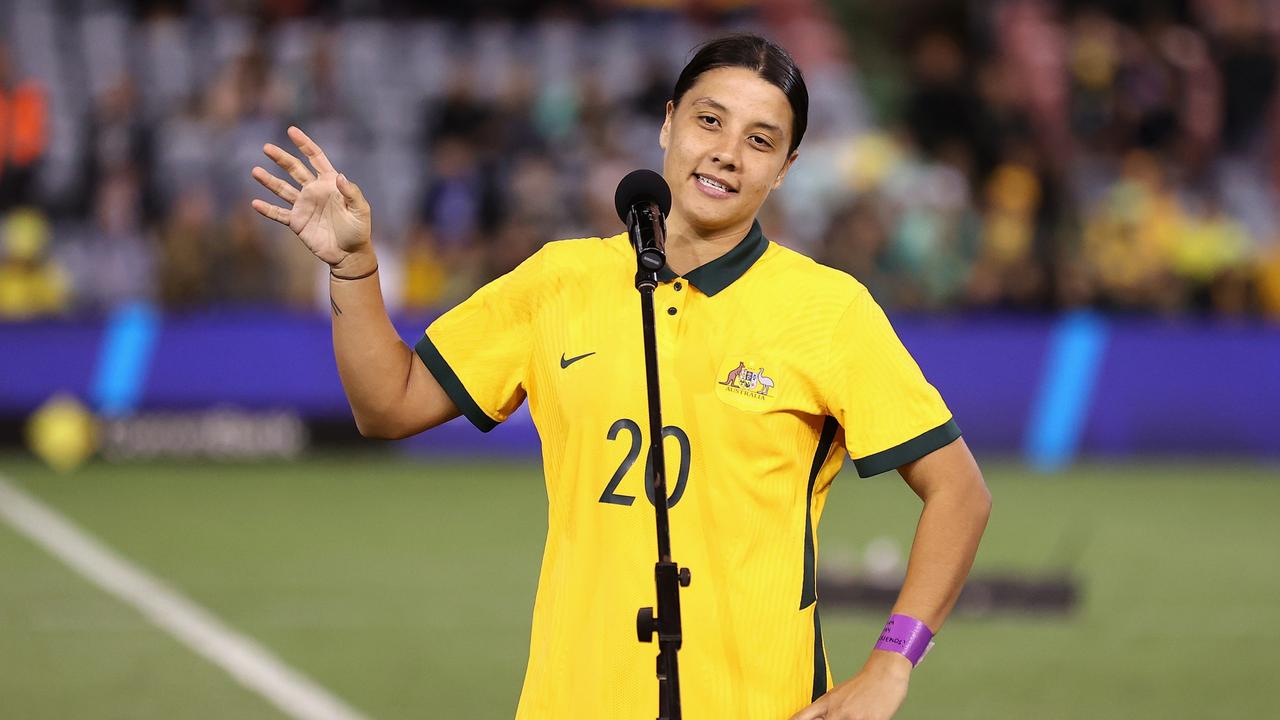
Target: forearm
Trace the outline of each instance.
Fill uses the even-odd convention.
[[[938,632],[956,602],[973,562],[990,513],[991,498],[979,476],[976,484],[933,492],[927,499],[919,520],[910,556],[906,578],[892,612],[911,616],[922,621],[934,632]],[[912,663],[902,654],[878,649],[872,651],[865,668],[869,670],[878,670],[891,676],[904,677],[910,674]]]
[[[362,277],[376,268],[376,259],[370,251],[334,267],[329,281],[334,349],[338,371],[358,428],[366,435],[384,436],[393,424],[392,416],[403,397],[411,368],[413,351],[405,344],[392,324],[386,311],[378,274]],[[340,279],[334,275],[345,277],[361,279]]]
[[[280,206],[255,198],[250,205],[265,217],[289,228],[316,257],[331,267],[330,292],[334,351],[339,374],[357,425],[362,434],[379,437],[401,437],[447,419],[452,408],[434,381],[410,382],[416,374],[412,351],[400,338],[386,313],[377,274],[377,260],[371,243],[372,211],[360,188],[338,172],[320,147],[297,127],[291,126],[287,135],[310,161],[311,169],[276,145],[265,143],[262,151],[293,179],[290,183],[257,166],[251,172],[254,178],[286,204]],[[414,389],[426,399],[420,403],[407,402]]]
[[[980,481],[976,484],[959,484],[955,487],[937,490],[928,497],[921,513],[911,550],[906,579],[892,612],[908,615],[922,621],[936,633],[942,626],[956,601],[974,561],[979,543],[986,526],[991,506],[990,496]]]

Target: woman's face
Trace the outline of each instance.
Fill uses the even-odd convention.
[[[784,92],[749,69],[729,66],[704,72],[682,97],[678,106],[668,102],[666,116],[660,135],[660,145],[665,151],[663,174],[671,189],[674,209],[694,230],[708,233],[750,223],[772,189],[778,188],[797,153],[789,153],[793,113]]]

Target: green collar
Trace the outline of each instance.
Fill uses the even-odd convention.
[[[733,248],[725,254],[686,273],[684,277],[689,283],[707,296],[713,296],[727,287],[744,274],[764,253],[768,245],[758,220],[754,220],[751,228],[745,237]],[[658,273],[659,280],[663,282],[674,280],[677,276],[669,267],[665,266]]]

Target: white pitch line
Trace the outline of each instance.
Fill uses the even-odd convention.
[[[0,476],[0,517],[18,531],[102,589],[138,610],[149,620],[198,654],[230,674],[240,685],[262,696],[284,713],[300,720],[365,720],[363,715],[288,665],[253,640],[233,630],[203,608],[111,550],[57,512]]]

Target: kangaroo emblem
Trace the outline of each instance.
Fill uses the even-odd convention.
[[[727,379],[719,384],[730,386],[734,385],[743,371],[745,370],[745,363],[740,361],[738,367],[728,373]]]

